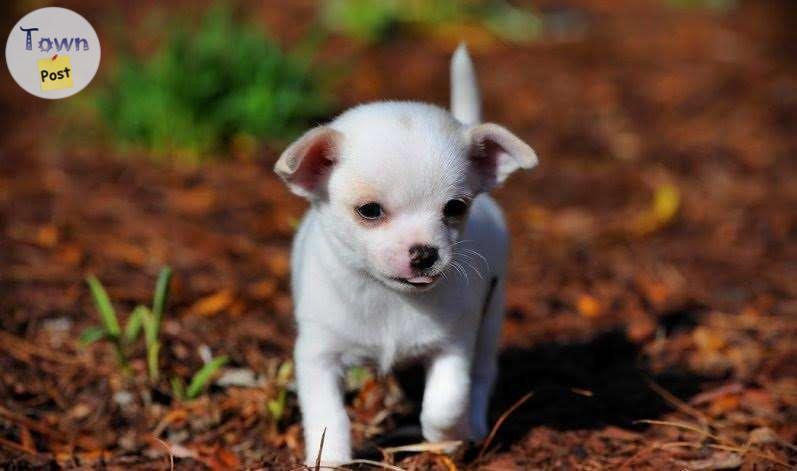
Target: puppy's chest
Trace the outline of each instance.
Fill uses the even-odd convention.
[[[347,317],[345,332],[348,344],[344,354],[344,362],[352,364],[367,362],[375,362],[384,372],[393,364],[427,356],[431,352],[440,348],[442,344],[450,341],[450,337],[454,334],[448,324],[435,313],[400,303],[385,296],[375,295],[371,297],[365,297],[353,305],[351,315]]]

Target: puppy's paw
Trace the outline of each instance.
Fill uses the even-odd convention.
[[[449,415],[444,413],[434,414],[424,413],[421,417],[422,432],[425,440],[429,442],[439,442],[455,440],[468,440],[470,437],[470,428],[467,419],[461,416]]]
[[[326,447],[322,450],[320,462],[322,467],[337,467],[350,462],[352,460],[350,451],[339,449],[327,449]],[[306,452],[305,465],[313,469],[315,467],[318,455],[318,450],[307,450]]]
[[[320,463],[321,469],[338,468],[350,462],[352,457],[329,457],[331,458],[322,457]],[[315,458],[309,460],[305,460],[305,466],[311,469],[315,469],[316,462]]]
[[[305,434],[305,463],[309,466],[314,466],[319,456],[321,464],[325,466],[338,466],[351,461],[351,451],[349,421],[343,410],[336,419],[332,418],[336,414],[331,414],[325,422],[330,425],[326,427],[314,426],[309,427],[310,433]],[[322,433],[316,433],[319,429]]]

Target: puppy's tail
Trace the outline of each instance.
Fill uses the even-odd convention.
[[[467,125],[478,124],[481,120],[481,110],[480,95],[473,62],[464,43],[460,43],[452,57],[450,69],[451,89],[451,112],[456,119]]]

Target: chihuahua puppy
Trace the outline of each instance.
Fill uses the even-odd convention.
[[[480,123],[480,101],[473,65],[463,44],[453,55],[451,66],[451,113],[434,105],[415,102],[376,102],[349,109],[330,123],[311,129],[285,150],[274,169],[292,191],[312,203],[295,237],[292,255],[292,288],[299,333],[294,350],[298,396],[302,412],[307,463],[314,463],[326,429],[321,463],[334,466],[351,460],[350,422],[343,404],[342,375],[347,366],[369,362],[385,373],[396,363],[420,358],[428,366],[420,419],[424,438],[429,441],[482,439],[488,431],[487,416],[490,391],[496,375],[496,353],[502,324],[508,236],[500,208],[486,193],[518,169],[530,169],[538,163],[534,150],[505,128],[493,123]]]

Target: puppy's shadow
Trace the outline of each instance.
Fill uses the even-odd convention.
[[[702,378],[686,372],[670,371],[654,373],[648,369],[637,345],[629,341],[623,331],[613,331],[596,336],[588,341],[573,343],[546,342],[527,349],[507,348],[499,356],[500,371],[491,402],[490,425],[494,424],[498,418],[526,393],[533,392],[533,396],[514,411],[500,428],[493,442],[504,449],[523,438],[534,426],[545,426],[560,430],[595,429],[611,425],[632,429],[644,428],[637,420],[657,418],[673,408],[649,386],[651,380],[677,397],[687,399],[698,392]],[[397,372],[397,376],[407,396],[417,409],[403,421],[404,430],[415,430],[416,434],[401,433],[396,436],[389,434],[379,445],[388,446],[421,440],[417,423],[423,388],[423,369],[414,367]]]
[[[651,380],[680,399],[687,399],[697,393],[702,379],[696,375],[683,371],[669,371],[654,373],[648,369],[638,347],[621,331],[611,331],[581,343],[546,343],[527,349],[510,348],[502,352],[500,359],[501,370],[491,403],[491,423],[527,392],[533,391],[534,395],[514,412],[501,428],[496,440],[503,445],[510,445],[523,437],[533,427],[542,425],[560,430],[595,429],[611,425],[633,429],[644,428],[637,420],[658,418],[672,408],[651,386]]]

